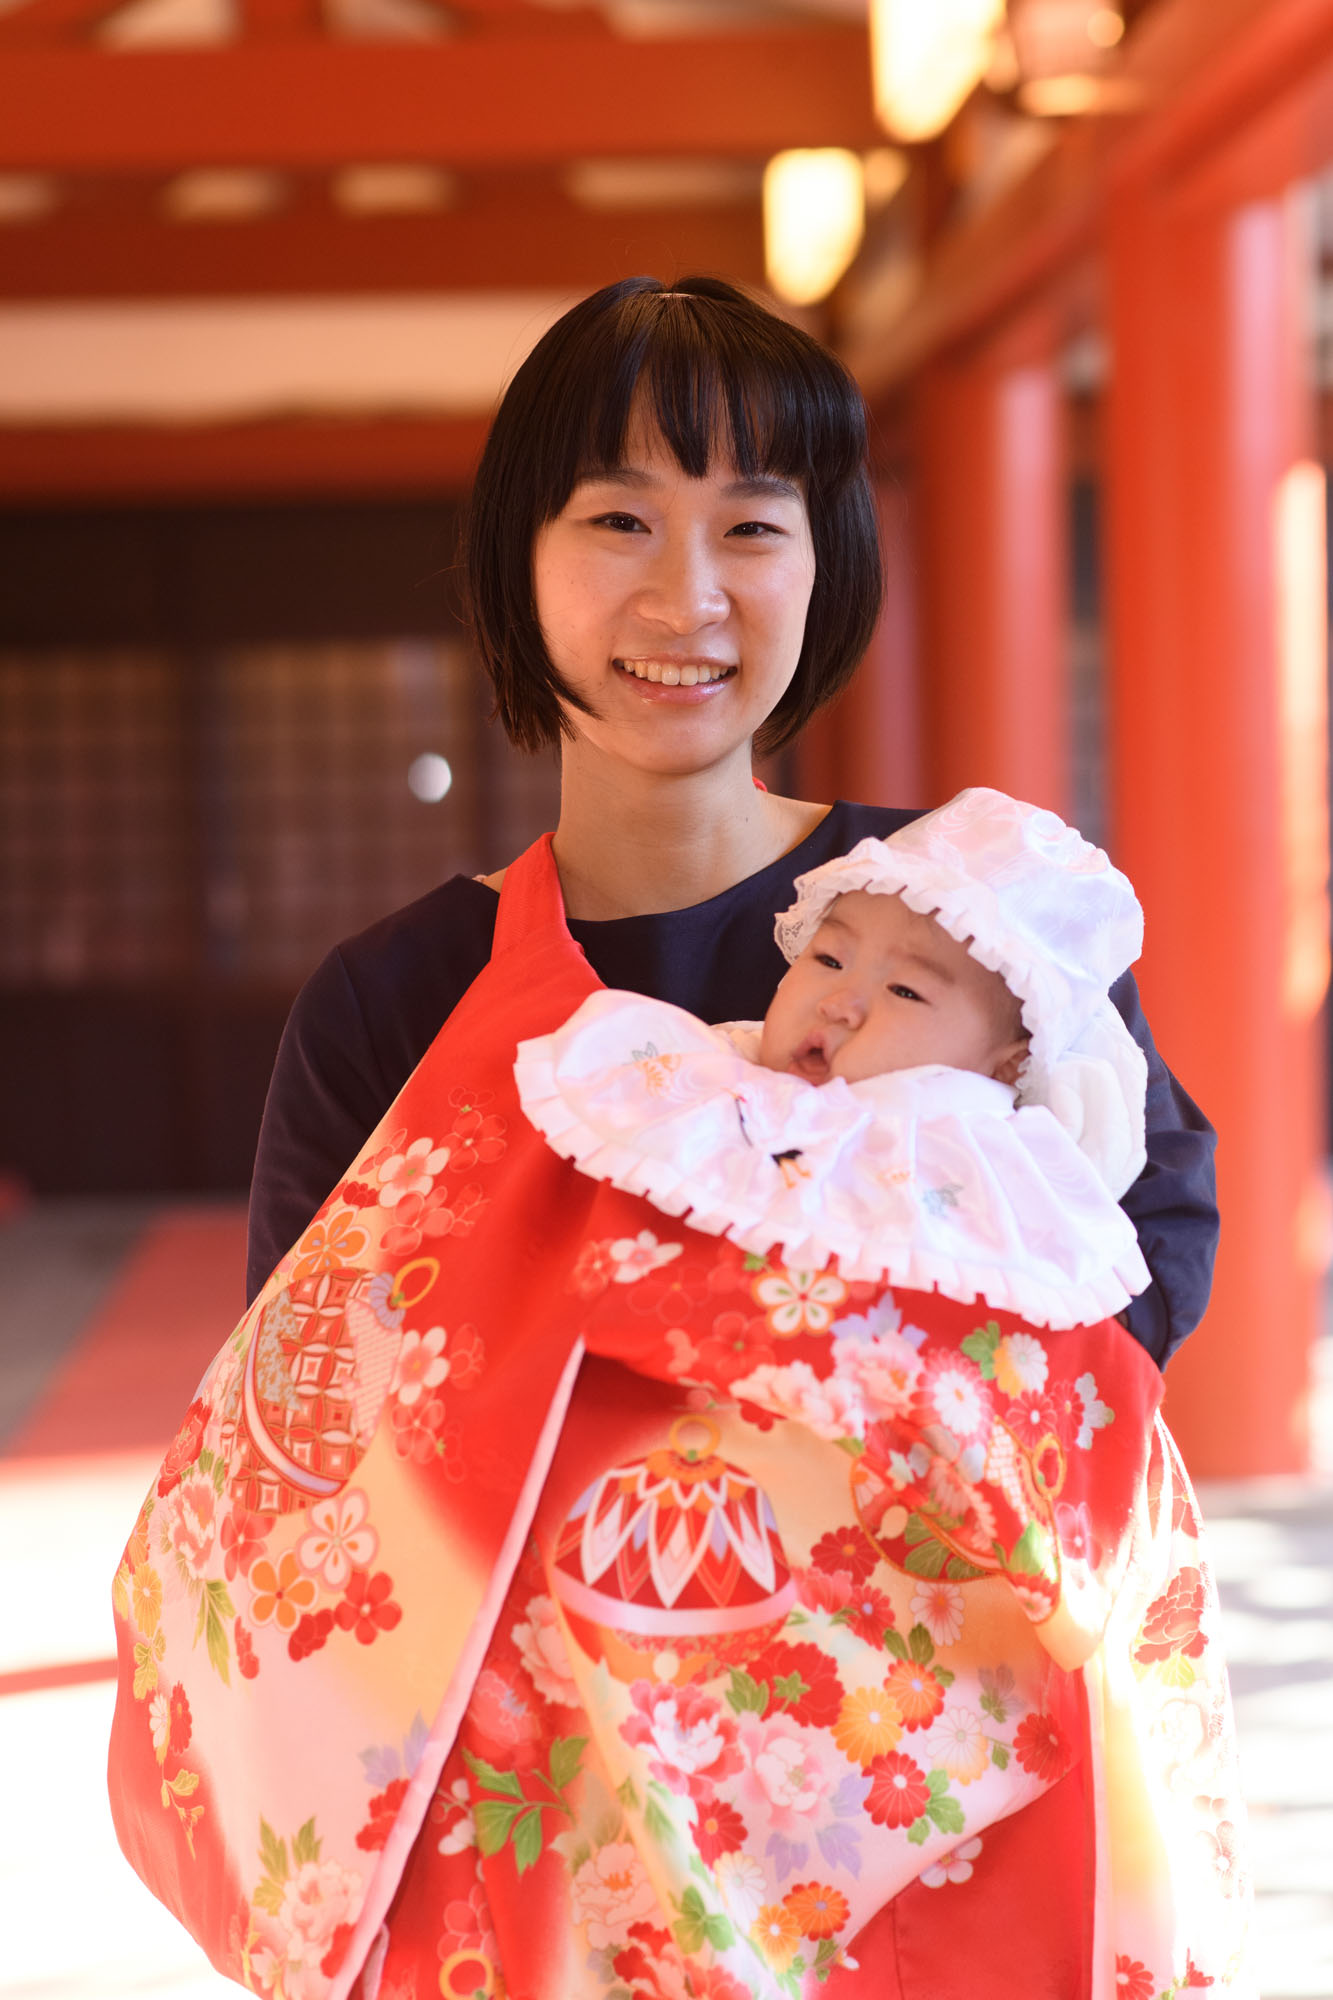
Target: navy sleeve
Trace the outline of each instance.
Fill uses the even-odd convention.
[[[334,948],[310,977],[294,1002],[278,1050],[261,1125],[250,1197],[246,1297],[252,1301],[281,1257],[299,1237],[348,1168],[400,1086],[384,1077],[341,951]]]
[[[1161,1368],[1200,1320],[1208,1303],[1219,1230],[1214,1171],[1215,1132],[1163,1063],[1146,1022],[1133,976],[1128,973],[1112,987],[1110,995],[1148,1061],[1146,1132],[1147,1165],[1121,1202],[1133,1222],[1153,1283],[1131,1303],[1125,1316],[1128,1329]]]

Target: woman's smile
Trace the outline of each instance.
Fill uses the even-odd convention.
[[[590,750],[632,767],[706,768],[732,753],[748,755],[748,742],[787,689],[800,659],[815,568],[809,518],[800,485],[775,475],[744,476],[720,454],[701,478],[686,475],[656,430],[632,420],[625,442],[625,464],[588,476],[575,487],[562,511],[539,531],[533,555],[533,595],[550,659],[566,685],[587,707],[566,709],[574,734],[564,756]]]

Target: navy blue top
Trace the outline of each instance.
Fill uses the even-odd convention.
[[[490,954],[499,896],[482,882],[457,876],[332,950],[301,989],[285,1027],[267,1099],[251,1189],[247,1291],[252,1299],[340,1179]],[[773,916],[794,901],[794,876],[842,853],[866,835],[886,836],[916,816],[913,812],[838,802],[808,837],[771,865],[700,905],[677,911],[605,921],[570,921],[570,929],[602,982],[677,1004],[709,1022],[760,1018],[787,966],[773,938]],[[1156,1053],[1132,976],[1123,977],[1111,996],[1147,1058],[1147,1166],[1122,1202],[1135,1225],[1154,1283],[1128,1309],[1130,1331],[1161,1366],[1201,1318],[1208,1299],[1218,1230],[1213,1163],[1215,1133]]]

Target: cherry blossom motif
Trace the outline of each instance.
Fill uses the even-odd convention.
[[[247,1574],[256,1557],[264,1553],[267,1535],[274,1525],[274,1517],[254,1514],[235,1506],[222,1522],[220,1541],[224,1556],[224,1573],[228,1581]]]
[[[297,1557],[304,1571],[321,1579],[330,1590],[342,1592],[354,1568],[368,1569],[378,1548],[378,1534],[366,1523],[370,1505],[364,1490],[353,1488],[313,1506],[309,1512],[313,1527],[297,1544]]]
[[[579,1699],[562,1628],[552,1598],[539,1594],[528,1601],[526,1620],[513,1626],[511,1635],[518,1648],[525,1669],[538,1691],[547,1700],[560,1706],[576,1706]]]
[[[295,1552],[285,1551],[276,1563],[268,1556],[259,1557],[252,1565],[247,1579],[252,1593],[250,1611],[251,1621],[257,1627],[274,1621],[281,1630],[291,1632],[301,1614],[315,1604],[317,1592],[315,1583],[310,1577],[302,1575]]]
[[[447,1336],[444,1326],[434,1326],[423,1334],[411,1330],[404,1336],[393,1378],[392,1390],[400,1403],[410,1406],[418,1401],[426,1390],[436,1387],[447,1378],[450,1372],[450,1358],[444,1354]]]
[[[578,1253],[567,1282],[567,1288],[580,1297],[589,1298],[597,1296],[613,1281],[617,1267],[616,1261],[611,1254],[611,1240],[585,1242]]]
[[[1114,1422],[1114,1413],[1099,1398],[1094,1377],[1089,1371],[1076,1378],[1074,1388],[1079,1400],[1078,1421],[1074,1441],[1078,1448],[1086,1450],[1091,1448],[1095,1431]]]
[[[394,1629],[402,1618],[401,1606],[392,1599],[392,1578],[384,1571],[371,1576],[367,1569],[353,1570],[343,1598],[336,1608],[336,1622],[341,1629],[352,1631],[359,1644],[370,1644],[380,1632]]]
[[[357,1225],[351,1212],[344,1208],[326,1220],[314,1222],[297,1244],[297,1259],[292,1272],[293,1280],[303,1280],[318,1276],[327,1271],[353,1264],[365,1249],[368,1240],[366,1231]]]
[[[439,1853],[446,1855],[460,1853],[477,1846],[477,1837],[469,1784],[466,1777],[458,1777],[445,1790],[442,1784],[431,1804],[430,1815],[433,1822],[445,1828],[437,1843]]]
[[[392,1407],[391,1418],[395,1456],[419,1464],[438,1463],[449,1480],[456,1483],[464,1479],[466,1470],[462,1456],[462,1424],[457,1420],[446,1422],[444,1403],[439,1397],[432,1397],[427,1402],[408,1405],[396,1401]]]
[[[611,1841],[602,1846],[576,1871],[571,1884],[574,1920],[584,1924],[589,1945],[598,1951],[625,1945],[631,1924],[646,1919],[656,1907],[656,1895],[634,1845],[627,1841]]]
[[[450,1148],[446,1146],[435,1147],[429,1138],[423,1137],[412,1141],[403,1152],[393,1153],[377,1167],[380,1207],[395,1208],[409,1194],[427,1195],[433,1187],[436,1177],[450,1159]]]
[[[174,1488],[164,1501],[161,1511],[163,1527],[163,1545],[170,1548],[185,1571],[191,1576],[201,1577],[205,1574],[217,1531],[218,1495],[211,1479],[193,1476]]]
[[[1100,1559],[1100,1550],[1086,1502],[1071,1503],[1058,1500],[1054,1509],[1057,1534],[1064,1555],[1070,1559],[1087,1563],[1091,1567],[1095,1567]]]
[[[917,1878],[923,1886],[934,1889],[943,1887],[950,1883],[959,1884],[970,1879],[973,1873],[973,1866],[982,1849],[982,1838],[975,1835],[940,1857]]]
[[[944,1769],[951,1779],[960,1785],[971,1784],[983,1775],[990,1762],[990,1743],[984,1726],[975,1712],[962,1706],[947,1706],[925,1739],[925,1747],[932,1766]]]
[[[964,1622],[964,1593],[958,1585],[942,1580],[935,1581],[921,1580],[914,1589],[910,1601],[910,1610],[914,1619],[922,1624],[936,1647],[956,1644],[962,1633]]]
[[[497,1115],[487,1113],[483,1107],[491,1101],[492,1093],[455,1089],[450,1095],[450,1103],[456,1107],[456,1116],[448,1138],[450,1172],[468,1171],[480,1164],[490,1164],[502,1156],[508,1146],[504,1136],[507,1129],[506,1121]]]
[[[1219,1817],[1213,1828],[1199,1831],[1196,1839],[1224,1895],[1233,1896],[1244,1882],[1242,1845],[1237,1827],[1231,1819]],[[1215,1800],[1210,1803],[1220,1814],[1226,1810],[1225,1800]]]
[[[634,1283],[683,1254],[683,1243],[660,1243],[652,1231],[644,1229],[634,1237],[615,1239],[609,1245],[609,1255],[613,1265],[612,1282],[623,1285]]]
[[[259,1673],[259,1664],[253,1649],[252,1639],[248,1629],[239,1617],[234,1620],[233,1633],[238,1668],[243,1678],[252,1679]]]
[[[374,1852],[383,1848],[396,1821],[408,1788],[408,1779],[400,1777],[394,1780],[381,1792],[373,1796],[369,1803],[367,1820],[355,1835],[356,1845],[367,1852]]]
[[[653,1775],[676,1791],[687,1793],[698,1800],[708,1797],[719,1782],[743,1768],[744,1761],[737,1747],[737,1724],[716,1699],[694,1687],[661,1686],[645,1681],[635,1682],[630,1692],[635,1711],[621,1724],[621,1734],[628,1743],[649,1750],[649,1768]]]
[[[425,1192],[405,1193],[395,1207],[391,1224],[385,1231],[382,1240],[384,1251],[395,1257],[410,1257],[420,1248],[423,1240],[437,1240],[446,1236],[467,1237],[475,1226],[480,1209],[488,1204],[476,1183],[470,1183],[458,1189],[436,1186]]]
[[[781,1268],[757,1277],[752,1288],[754,1299],[765,1308],[772,1332],[780,1338],[792,1338],[804,1332],[823,1333],[832,1326],[835,1310],[848,1296],[845,1282],[831,1273]]]
[[[711,1333],[699,1340],[689,1367],[701,1378],[725,1389],[761,1366],[772,1366],[776,1360],[776,1352],[768,1338],[769,1329],[766,1317],[729,1309],[714,1316]]]
[[[993,1360],[995,1382],[1000,1393],[1009,1397],[1016,1397],[1027,1392],[1039,1393],[1045,1388],[1049,1369],[1049,1360],[1042,1343],[1033,1335],[1015,1331],[1001,1339],[996,1348]]]

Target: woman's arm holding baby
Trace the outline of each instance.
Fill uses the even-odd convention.
[[[1167,1069],[1156,1049],[1132,975],[1126,973],[1111,989],[1111,997],[1148,1061],[1146,1124],[1147,1165],[1121,1202],[1134,1224],[1143,1254],[1154,1278],[1151,1287],[1132,1301],[1123,1318],[1130,1331],[1161,1368],[1200,1320],[1208,1302],[1219,1229],[1214,1170],[1216,1135],[1208,1121]]]

